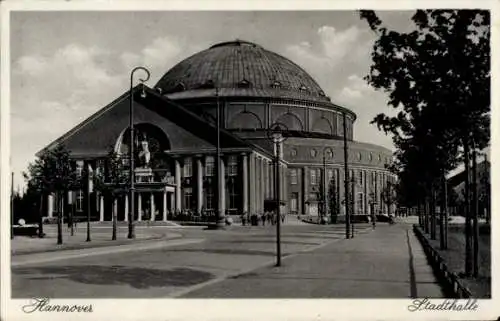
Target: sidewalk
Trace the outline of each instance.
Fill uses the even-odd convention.
[[[171,232],[155,233],[150,232],[146,229],[136,229],[136,238],[132,240],[127,239],[126,231],[118,230],[117,240],[111,241],[111,233],[99,233],[95,231],[91,234],[91,242],[86,242],[86,231],[78,231],[72,236],[63,228],[63,244],[57,246],[57,236],[53,230],[49,230],[44,238],[17,236],[11,240],[11,253],[13,256],[30,254],[69,250],[91,248],[115,246],[124,245],[133,242],[152,240],[158,240],[176,238],[180,237],[180,234]]]
[[[394,225],[378,224],[375,231],[358,236],[350,240],[340,240],[310,252],[302,253],[284,259],[281,267],[265,267],[184,293],[181,297],[200,298],[385,298],[443,297],[441,289],[437,283],[420,244],[414,235],[409,224],[400,223]]]

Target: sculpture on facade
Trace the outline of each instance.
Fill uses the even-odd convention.
[[[140,151],[138,156],[142,167],[149,167],[151,155],[149,149],[149,143],[148,143],[146,134],[142,134],[142,140],[140,141],[140,145],[141,151]]]

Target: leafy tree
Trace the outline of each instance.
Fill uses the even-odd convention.
[[[388,212],[389,216],[391,213],[391,208],[397,201],[396,185],[390,182],[387,182],[387,185],[382,189],[381,194],[381,201],[386,205]]]
[[[369,26],[379,37],[375,43],[372,55],[373,64],[366,79],[374,88],[383,90],[389,94],[389,105],[400,111],[395,116],[390,117],[384,114],[377,115],[373,122],[386,132],[392,134],[396,147],[404,152],[412,151],[419,157],[400,158],[407,172],[417,170],[416,175],[421,176],[420,190],[429,192],[432,204],[434,197],[434,189],[439,178],[459,159],[464,161],[466,176],[465,188],[466,198],[466,274],[470,275],[472,265],[470,261],[471,237],[469,203],[470,196],[469,163],[471,149],[483,149],[489,140],[490,78],[490,18],[489,11],[479,10],[417,10],[412,19],[416,26],[416,30],[406,33],[391,31],[382,26],[382,22],[373,11],[361,11],[360,17],[368,22]],[[431,164],[424,161],[431,158]]]
[[[22,174],[27,181],[29,189],[39,194],[42,199],[46,196],[53,193],[57,195],[57,229],[57,244],[62,244],[62,213],[64,196],[72,189],[79,184],[74,165],[70,157],[69,151],[62,145],[58,145],[53,149],[44,151],[36,161],[28,165],[28,171]],[[40,209],[39,225],[42,227],[42,212]]]
[[[104,169],[96,169],[94,176],[94,187],[106,197],[114,201],[121,196],[126,194],[129,182],[129,173],[124,163],[124,159],[112,149],[108,154],[104,162]],[[112,240],[116,240],[117,236],[117,215],[115,206],[113,206],[112,218],[113,222]]]

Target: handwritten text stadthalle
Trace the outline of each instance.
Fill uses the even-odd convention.
[[[409,312],[424,311],[476,311],[478,308],[477,299],[468,299],[467,301],[455,299],[438,300],[440,301],[438,302],[435,300],[431,301],[431,300],[427,298],[421,299],[415,299],[408,307]]]

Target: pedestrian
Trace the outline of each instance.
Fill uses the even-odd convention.
[[[261,215],[262,225],[265,226],[266,218],[266,217],[265,213]]]

